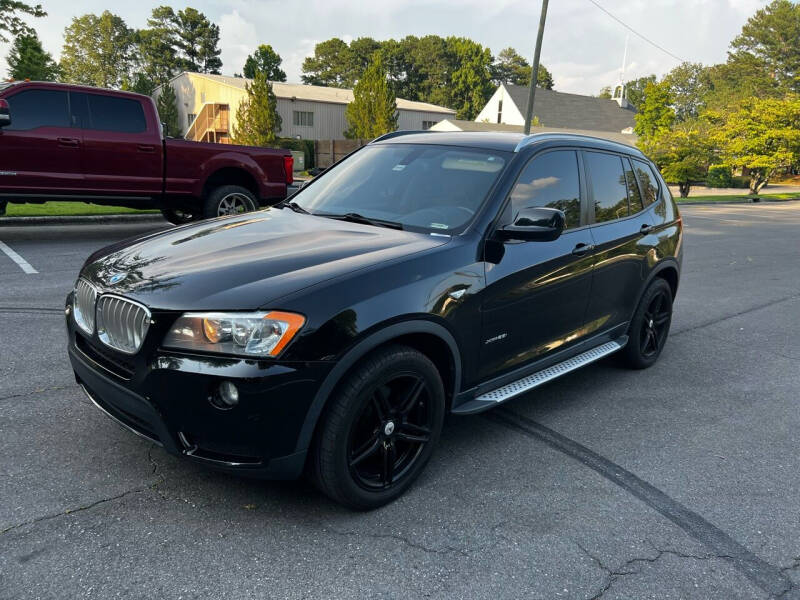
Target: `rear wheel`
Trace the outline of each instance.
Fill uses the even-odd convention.
[[[671,322],[672,310],[672,293],[670,285],[664,279],[656,278],[645,291],[629,328],[629,340],[621,356],[628,367],[640,369],[649,367],[656,362],[666,342]]]
[[[330,402],[322,421],[310,457],[313,476],[321,490],[334,500],[354,509],[363,510],[373,509],[388,503],[400,496],[414,481],[425,467],[439,438],[443,422],[445,405],[443,384],[435,365],[421,353],[406,346],[391,346],[379,351],[349,375]]]
[[[179,209],[161,209],[163,217],[170,223],[177,225],[188,223],[197,219],[197,214]]]
[[[205,200],[204,209],[204,214],[205,218],[212,218],[221,216],[234,215],[256,210],[258,206],[255,196],[247,189],[243,187],[234,185],[225,185],[217,188],[212,191]]]

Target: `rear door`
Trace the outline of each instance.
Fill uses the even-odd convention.
[[[12,125],[0,129],[0,193],[55,195],[75,193],[82,189],[81,148],[80,130],[71,126],[68,91],[24,86],[22,90],[5,97],[10,106]]]
[[[659,259],[653,253],[658,240],[656,236],[650,234],[650,227],[654,225],[654,210],[645,206],[652,202],[652,192],[648,190],[642,193],[629,157],[614,153],[595,151],[585,151],[583,156],[586,169],[590,201],[593,211],[593,223],[591,230],[595,246],[595,265],[593,281],[592,297],[587,313],[587,320],[602,320],[608,328],[626,323],[632,315],[644,278],[649,271],[648,262]]]
[[[561,350],[581,341],[590,333],[585,327],[585,313],[589,301],[592,279],[591,235],[582,201],[581,182],[578,153],[574,150],[558,149],[537,155],[523,169],[510,195],[499,226],[513,222],[520,209],[528,207],[551,207],[565,211],[567,228],[556,241],[491,241],[487,247],[496,257],[486,256],[486,287],[482,304],[483,318],[479,376],[483,379],[509,371],[557,350]]]
[[[101,195],[109,194],[120,196],[154,196],[161,194],[163,161],[160,128],[151,110],[146,110],[141,100],[133,97],[123,97],[100,93],[84,93],[88,121],[83,126],[85,176],[89,193]]]

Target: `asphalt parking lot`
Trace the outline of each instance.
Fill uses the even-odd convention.
[[[0,598],[521,598],[800,598],[800,271],[800,203],[684,207],[685,259],[670,339],[658,364],[643,373],[621,370],[610,360],[573,373],[485,415],[450,418],[437,453],[418,484],[396,503],[370,513],[354,513],[337,506],[305,484],[250,481],[212,472],[175,458],[118,427],[87,402],[73,381],[66,354],[62,303],[86,255],[100,246],[165,225],[153,223],[119,225],[10,227],[0,228],[0,239],[39,273],[27,273],[3,252],[0,260]]]

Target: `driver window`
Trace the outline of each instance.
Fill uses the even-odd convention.
[[[576,152],[570,150],[549,152],[533,159],[524,169],[510,194],[513,223],[523,208],[547,207],[559,209],[565,213],[567,229],[578,227],[581,221],[581,211],[579,173]]]

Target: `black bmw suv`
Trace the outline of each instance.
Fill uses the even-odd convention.
[[[682,223],[672,197],[654,165],[636,149],[597,138],[557,134],[397,133],[383,136],[338,163],[281,204],[266,210],[186,225],[102,249],[87,260],[66,305],[70,358],[77,380],[93,403],[119,423],[176,454],[218,468],[266,478],[295,478],[305,471],[332,498],[357,510],[381,506],[402,494],[423,470],[439,438],[445,413],[469,414],[486,410],[570,371],[614,353],[634,369],[654,364],[667,338],[682,258]]]

